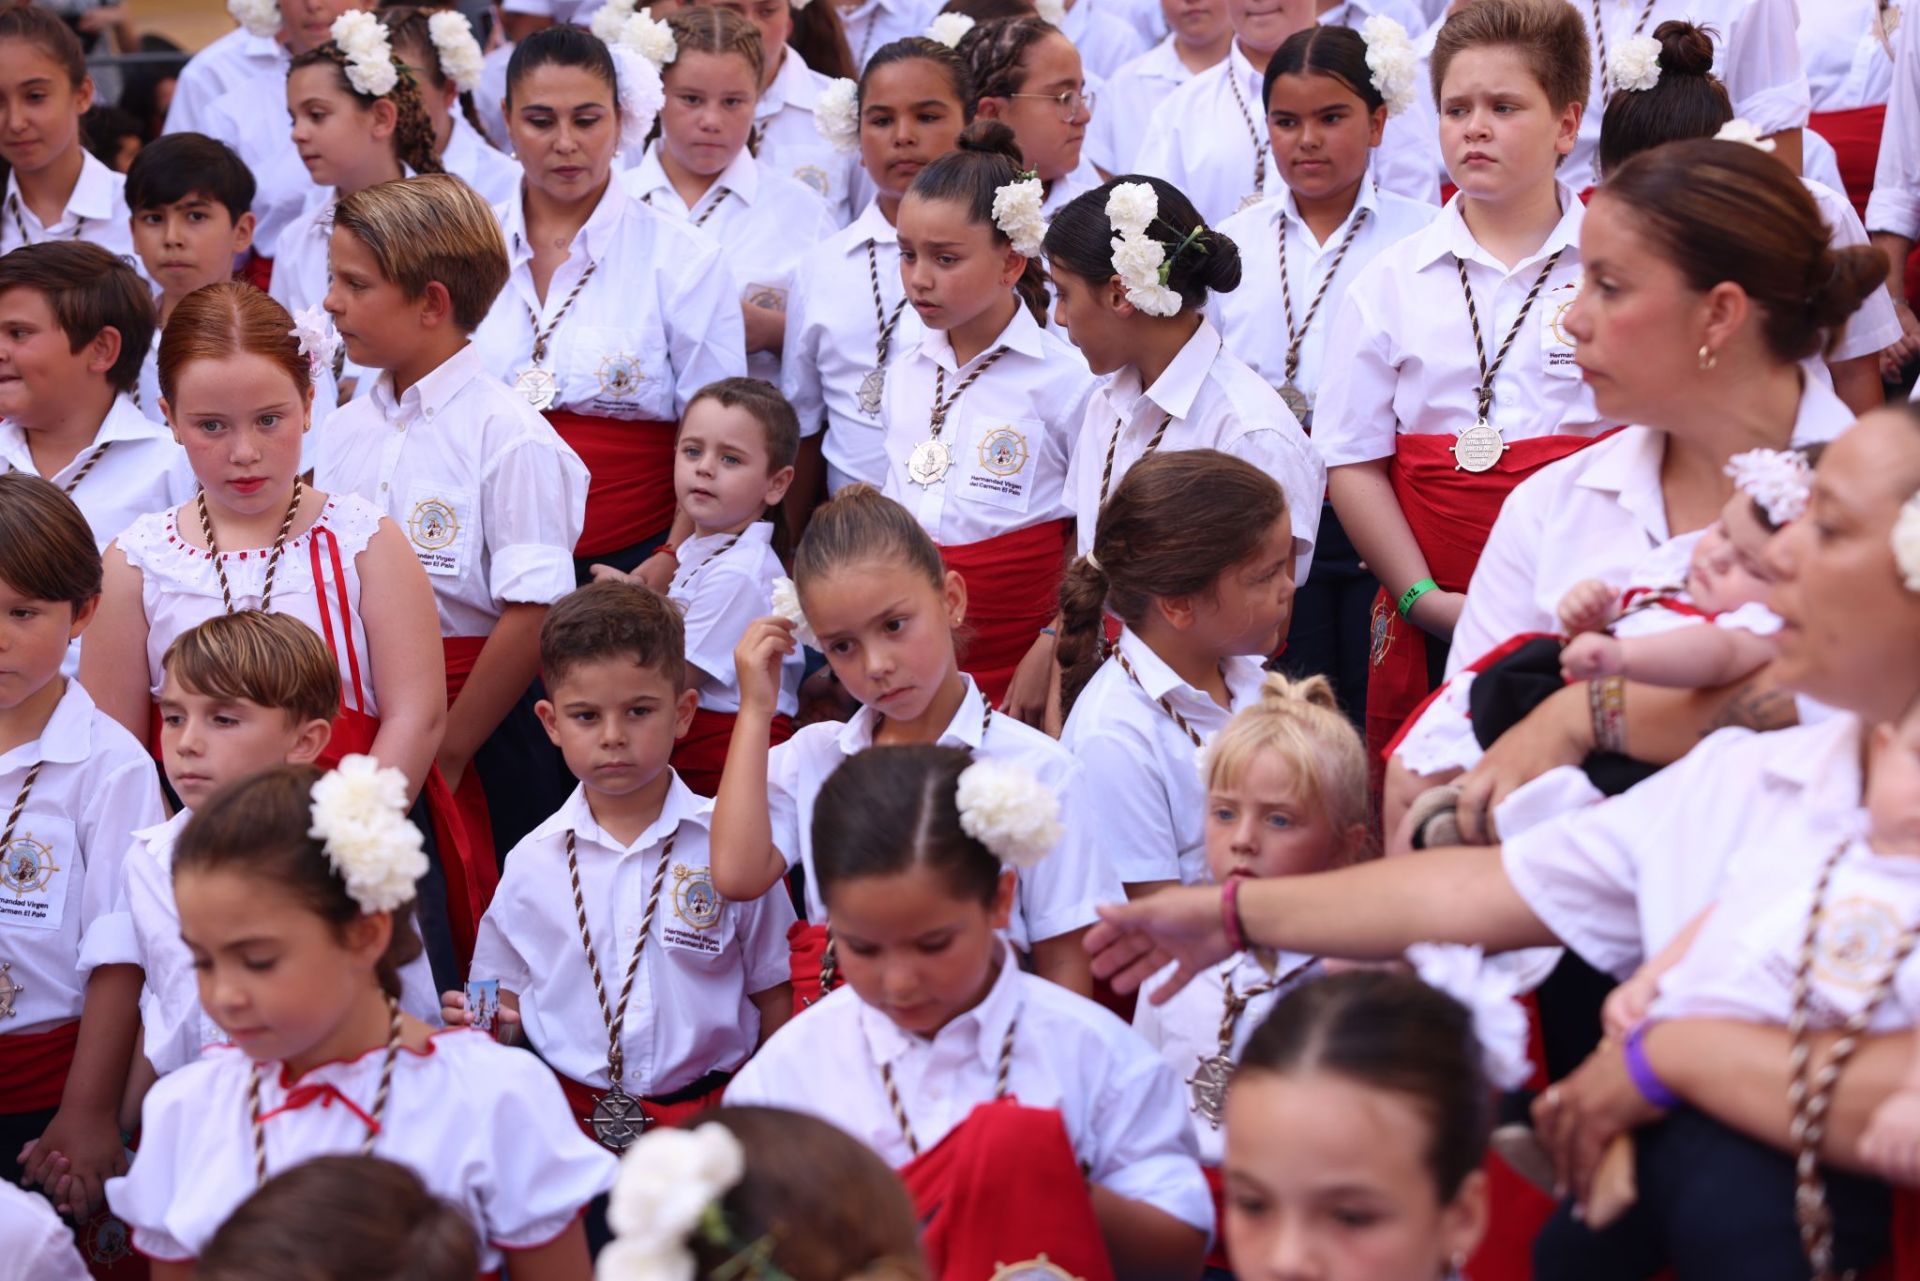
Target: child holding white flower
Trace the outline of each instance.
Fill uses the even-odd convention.
[[[108,1199],[160,1281],[182,1281],[227,1216],[272,1175],[318,1155],[377,1154],[410,1167],[431,1190],[461,1207],[482,1241],[481,1268],[496,1271],[510,1252],[516,1281],[586,1281],[590,1268],[579,1211],[613,1182],[614,1162],[572,1127],[559,1088],[537,1059],[468,1030],[433,1031],[399,1009],[399,970],[419,949],[409,924],[417,880],[429,865],[406,813],[407,780],[367,757],[348,757],[332,775],[283,765],[229,787],[196,812],[174,850],[174,883],[183,937],[196,962],[203,1003],[234,1042],[161,1081],[145,1100],[140,1151],[129,1174],[108,1184]]]
[[[994,705],[1029,719],[1045,690],[1031,682],[1022,700],[1008,701],[1014,675],[1031,653],[1052,648],[1040,634],[1055,614],[1055,597],[1070,535],[1065,481],[1094,379],[1080,353],[1044,328],[1047,298],[1038,259],[1045,228],[1040,179],[1025,172],[1010,128],[982,120],[962,132],[959,149],[921,171],[900,208],[901,269],[909,300],[928,333],[889,366],[883,416],[888,468],[884,492],[914,514],[965,584],[974,608],[964,665]]]
[[[928,1266],[936,1277],[975,1277],[1045,1254],[1048,1264],[1087,1280],[1196,1275],[1214,1219],[1175,1074],[1111,1012],[1026,973],[999,935],[1013,910],[1017,871],[1047,856],[1059,837],[1060,800],[1026,770],[952,746],[873,747],[851,758],[827,780],[813,818],[813,871],[831,918],[848,987],[781,1030],[732,1082],[727,1101],[788,1107],[818,1115],[863,1141],[899,1170],[921,1215]]]

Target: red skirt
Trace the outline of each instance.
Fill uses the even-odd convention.
[[[1077,1156],[1058,1111],[1023,1107],[1011,1098],[982,1104],[938,1143],[898,1170],[920,1215],[924,1256],[934,1281],[976,1281],[1042,1259],[1081,1281],[1113,1281],[1113,1268]]]
[[[966,639],[961,666],[978,683],[989,704],[997,706],[1003,701],[1017,666],[1057,612],[1059,588],[1065,566],[1070,527],[1068,521],[1056,519],[974,543],[939,548],[947,568],[959,574],[967,587]]]
[[[1505,497],[1519,483],[1542,468],[1605,437],[1552,436],[1515,441],[1492,470],[1478,474],[1459,469],[1451,450],[1453,435],[1402,434],[1398,439],[1389,474],[1398,502],[1428,564],[1429,573],[1442,591],[1464,592]],[[1366,713],[1366,743],[1376,773],[1384,767],[1386,746],[1431,692],[1426,633],[1398,615],[1396,600],[1380,590],[1373,607]]]
[[[717,794],[737,714],[704,709],[697,709],[687,732],[675,745],[669,762],[682,780],[697,795],[711,797]],[[770,745],[777,746],[790,738],[794,728],[791,718],[782,714],[774,716],[770,729]]]
[[[1807,127],[1819,134],[1834,147],[1845,192],[1858,214],[1863,218],[1873,187],[1887,109],[1883,104],[1842,111],[1813,113]]]
[[[664,1126],[683,1128],[693,1123],[707,1110],[720,1105],[725,1088],[725,1082],[689,1098],[666,1103],[643,1098],[639,1100],[642,1113],[649,1126]],[[576,1121],[585,1135],[598,1143],[591,1124],[597,1093],[583,1084],[556,1071],[554,1075],[561,1087]]]
[[[546,415],[553,427],[586,465],[590,477],[584,529],[574,553],[579,558],[602,556],[628,548],[668,531],[678,510],[673,475],[677,423],[646,420],[624,420],[553,410]]]

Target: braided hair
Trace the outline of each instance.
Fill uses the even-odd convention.
[[[397,73],[396,85],[384,97],[395,105],[397,119],[393,142],[396,159],[417,174],[435,174],[445,172],[437,153],[435,135],[412,70],[396,56],[391,59]],[[347,74],[348,56],[335,41],[330,40],[292,59],[288,71],[289,76],[304,67],[328,64],[335,69],[340,87],[364,106],[371,106],[379,97],[361,93],[353,86]]]
[[[956,51],[969,68],[975,97],[968,105],[970,111],[976,108],[980,98],[1007,97],[1019,91],[1028,54],[1033,47],[1050,36],[1060,34],[1058,29],[1037,15],[1000,19],[975,25],[961,40]]]
[[[396,53],[403,50],[416,60],[434,89],[444,89],[450,79],[443,69],[439,52],[433,41],[430,20],[437,9],[403,4],[391,4],[381,7],[376,16],[387,30]],[[474,102],[474,92],[468,91],[456,95],[462,114],[476,131],[485,133]]]

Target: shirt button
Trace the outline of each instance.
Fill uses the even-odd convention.
[[[388,483],[382,482],[379,489],[383,492],[387,492],[389,489]]]
[[[434,408],[430,407],[424,410],[424,416],[429,420],[433,418],[435,413]]]

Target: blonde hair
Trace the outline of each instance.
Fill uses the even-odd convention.
[[[1209,790],[1234,787],[1261,753],[1272,751],[1282,758],[1295,782],[1293,801],[1323,811],[1332,829],[1343,837],[1355,825],[1366,825],[1368,817],[1368,770],[1364,746],[1356,730],[1338,706],[1332,686],[1323,675],[1296,679],[1272,672],[1265,677],[1258,702],[1238,712],[1212,742],[1205,757],[1205,781]]]
[[[675,11],[666,20],[675,38],[676,48],[679,53],[698,52],[719,55],[734,54],[744,59],[751,69],[756,87],[762,78],[766,56],[757,27],[733,10],[702,5]]]
[[[455,325],[467,333],[479,328],[507,280],[509,265],[504,235],[488,204],[466,182],[449,174],[430,174],[376,184],[341,200],[335,209],[334,226],[352,233],[374,257],[384,278],[402,289],[410,301],[423,297],[430,282],[439,281],[450,295]]]
[[[338,666],[318,633],[293,616],[244,610],[228,615],[215,615],[176,637],[163,655],[163,669],[188,690],[204,697],[247,701],[262,707],[283,711],[294,723],[333,719],[340,713],[341,687]]]

